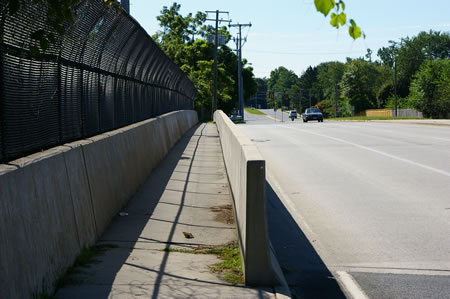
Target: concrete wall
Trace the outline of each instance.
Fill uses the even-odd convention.
[[[241,251],[243,259],[245,281],[247,285],[282,285],[282,274],[280,268],[271,248],[268,233],[265,206],[265,162],[256,147],[222,111],[215,111],[214,116],[219,132],[225,163],[232,191],[238,227]]]
[[[14,161],[7,165],[0,165],[0,298],[29,298],[44,291],[52,292],[54,281],[72,265],[76,256],[83,247],[92,245],[105,229],[113,218],[127,202],[171,148],[187,130],[198,122],[196,111],[176,111],[165,115],[84,140],[64,145]]]

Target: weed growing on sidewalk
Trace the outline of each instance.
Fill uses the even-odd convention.
[[[224,280],[233,284],[240,284],[244,282],[241,259],[240,250],[237,242],[233,242],[228,244],[220,246],[207,246],[209,247],[202,246],[192,249],[166,248],[162,251],[169,252],[174,252],[194,254],[212,254],[218,256],[222,261],[222,262],[210,266],[211,271],[220,275]]]

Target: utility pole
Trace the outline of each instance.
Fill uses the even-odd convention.
[[[394,61],[394,88],[395,104],[395,117],[397,117],[397,64],[395,60]]]
[[[311,109],[311,89],[309,89],[309,106]]]
[[[309,106],[310,108],[312,104],[311,99],[311,91],[312,89],[310,88],[306,88],[308,89],[300,89],[300,96],[302,99],[303,91],[308,91],[309,97]],[[301,102],[301,99],[300,100]]]
[[[242,58],[242,35],[241,31],[242,27],[252,27],[251,23],[247,24],[241,24],[237,23],[239,24],[230,24],[229,27],[238,27],[239,29],[238,37],[235,40],[237,48],[238,56],[238,92],[239,110],[242,120],[244,120],[244,113],[243,92],[243,87],[242,68],[241,64]]]
[[[213,19],[206,19],[206,21],[214,21],[215,23],[215,33],[214,52],[214,56],[213,77],[213,94],[211,112],[211,119],[213,119],[213,115],[215,111],[216,109],[217,111],[217,58],[218,36],[218,26],[220,22],[231,22],[231,20],[226,20],[220,19],[219,21],[219,16],[222,12],[223,13],[229,14],[229,12],[216,10],[217,11],[206,11],[207,15],[209,13],[215,13],[217,18]]]
[[[334,112],[334,116],[336,119],[337,115],[337,85],[335,80],[334,85],[334,102],[335,104],[334,107],[335,105],[334,109],[335,107]]]

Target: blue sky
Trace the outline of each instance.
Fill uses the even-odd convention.
[[[403,37],[416,35],[421,31],[436,30],[450,32],[450,0],[431,0],[427,1],[409,0],[377,0],[373,1],[361,0],[345,0],[347,17],[353,18],[366,34],[366,39],[361,38],[355,41],[349,36],[347,27],[337,30],[329,25],[329,20],[325,18],[315,10],[313,0],[238,1],[234,0],[221,1],[209,0],[179,0],[182,15],[199,11],[214,10],[228,11],[233,23],[252,23],[252,27],[243,29],[243,35],[247,37],[247,42],[243,48],[243,57],[252,63],[256,77],[269,77],[272,70],[280,66],[284,66],[299,75],[309,66],[314,66],[326,61],[345,61],[346,57],[356,58],[366,54],[366,49],[370,48],[373,52],[372,59],[377,59],[376,53],[380,47],[387,46],[389,40],[398,40]],[[164,6],[169,6],[175,1],[149,0],[130,0],[131,6],[131,14],[147,31],[151,35],[160,29],[156,18]],[[232,34],[236,35],[238,29],[231,29]],[[230,42],[229,46],[235,48],[234,42]]]

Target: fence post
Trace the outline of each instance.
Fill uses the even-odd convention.
[[[4,54],[3,47],[4,49],[3,38],[3,25],[0,29],[1,42],[0,47],[0,163],[2,163],[5,158],[6,154],[5,146],[6,148],[5,140],[6,142],[4,126],[5,128],[4,102],[4,71],[3,67],[4,63]]]
[[[63,110],[62,98],[61,87],[62,80],[61,79],[62,74],[61,67],[61,52],[60,50],[59,56],[57,60],[57,93],[58,107],[58,111],[59,115],[58,116],[59,136],[58,144],[63,144],[64,140],[63,137],[63,127],[62,122],[63,122],[62,118]]]

